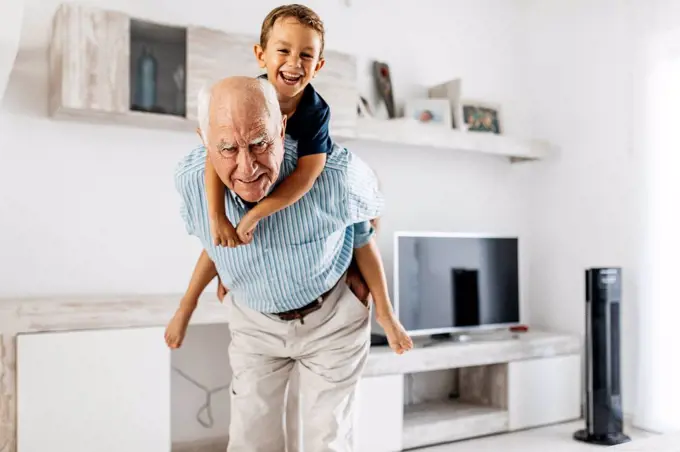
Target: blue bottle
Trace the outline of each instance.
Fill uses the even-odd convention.
[[[151,111],[156,106],[157,96],[157,61],[146,46],[143,46],[141,54],[137,62],[137,78],[135,98],[136,105],[142,110]]]

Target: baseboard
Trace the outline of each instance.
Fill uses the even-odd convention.
[[[223,452],[226,450],[228,442],[228,437],[221,437],[217,438],[187,442],[172,443],[172,452]]]

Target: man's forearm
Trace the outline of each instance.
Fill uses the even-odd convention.
[[[195,307],[201,294],[207,286],[217,275],[217,271],[213,261],[210,258],[205,250],[203,250],[200,255],[194,270],[187,290],[182,300],[181,304],[187,307]]]
[[[354,253],[358,267],[366,283],[374,301],[376,310],[377,317],[385,317],[393,314],[392,306],[389,299],[387,288],[387,284],[381,257],[374,237],[364,246],[354,250]]]

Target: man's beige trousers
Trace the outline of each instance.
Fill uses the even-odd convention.
[[[231,415],[228,452],[284,452],[286,448],[283,421],[287,385],[293,369],[297,366],[302,435],[300,449],[287,452],[349,452],[353,450],[353,411],[356,387],[368,355],[370,344],[370,311],[349,289],[343,279],[331,292],[320,309],[308,315],[302,320],[284,321],[273,315],[261,314],[231,300],[229,322],[232,338],[229,348],[229,356],[233,372],[231,402]]]

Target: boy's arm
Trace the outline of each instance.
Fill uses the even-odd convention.
[[[226,212],[224,202],[222,202],[225,190],[224,185],[215,170],[208,155],[206,153],[205,176],[205,180],[207,196],[208,210],[210,221],[226,216]]]
[[[217,275],[217,271],[213,261],[210,258],[205,250],[203,250],[200,255],[194,270],[187,290],[180,303],[180,307],[188,308],[193,310],[196,306],[199,298],[201,294],[207,286]]]
[[[374,237],[371,237],[367,244],[359,248],[354,248],[354,253],[358,267],[365,281],[372,296],[375,306],[377,320],[391,318],[394,314],[387,290],[387,284],[381,257]]]
[[[299,158],[296,167],[290,175],[284,179],[276,189],[269,195],[255,206],[249,213],[256,222],[295,203],[306,193],[311,189],[314,183],[323,170],[326,162],[326,153],[319,153],[304,156]]]
[[[206,152],[205,177],[205,184],[207,196],[208,212],[211,229],[212,238],[215,245],[234,247],[239,244],[235,229],[226,216],[225,202],[224,201],[225,187],[222,181],[217,174],[213,166],[209,157]]]

